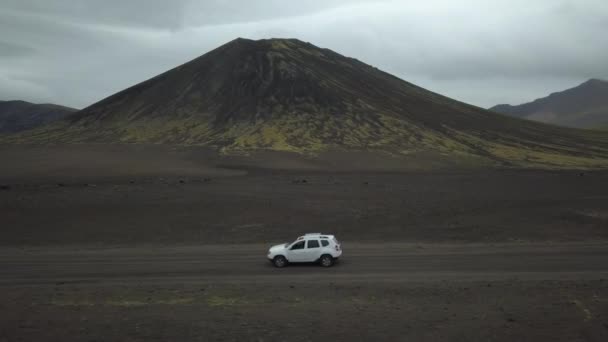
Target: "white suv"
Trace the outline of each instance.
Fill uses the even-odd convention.
[[[328,267],[332,266],[335,260],[339,258],[342,253],[341,246],[337,239],[332,235],[317,233],[310,233],[299,237],[292,243],[287,243],[273,246],[269,249],[267,257],[276,267],[285,267],[288,263],[305,262],[319,262],[321,266]]]

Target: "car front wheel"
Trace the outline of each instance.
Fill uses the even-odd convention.
[[[320,265],[324,267],[329,267],[333,265],[334,263],[334,258],[330,255],[322,255],[320,259]]]
[[[287,265],[287,261],[285,257],[279,255],[274,258],[273,261],[274,266],[278,268],[281,268]]]

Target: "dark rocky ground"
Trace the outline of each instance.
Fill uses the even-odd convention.
[[[0,340],[7,341],[316,341],[326,339],[342,341],[404,341],[606,341],[608,334],[606,325],[608,285],[606,281],[575,282],[571,281],[505,281],[453,283],[449,282],[409,283],[376,283],[372,279],[365,283],[324,284],[320,285],[284,283],[261,286],[253,283],[225,286],[203,283],[195,285],[151,286],[143,284],[112,287],[84,287],[72,285],[59,285],[40,288],[2,288]]]
[[[9,190],[0,191],[0,214],[3,219],[2,245],[99,245],[247,243],[290,239],[299,234],[312,231],[333,232],[345,241],[481,241],[548,240],[560,241],[608,239],[608,173],[593,173],[530,171],[504,171],[448,173],[334,173],[255,171],[247,176],[229,177],[197,176],[176,177],[172,176],[110,179],[53,181],[34,184],[12,183]]]
[[[0,341],[111,341],[257,340],[268,341],[357,340],[546,341],[606,341],[608,329],[608,261],[608,172],[509,170],[446,171],[319,171],[301,161],[289,161],[290,170],[239,168],[233,164],[203,163],[190,153],[171,151],[156,153],[146,150],[85,153],[81,150],[38,149],[30,151],[0,150],[2,161],[11,161],[0,168],[1,265],[0,294]],[[334,232],[345,245],[344,259],[331,270],[314,266],[292,267],[278,272],[264,261],[267,244],[286,241],[310,231]]]
[[[0,173],[0,211],[3,237],[0,244],[5,246],[32,245],[101,245],[246,243],[291,239],[299,233],[314,231],[333,232],[343,240],[362,241],[478,241],[549,240],[560,241],[606,239],[608,235],[608,172],[511,170],[411,171],[399,170],[408,165],[395,163],[382,171],[382,160],[356,154],[350,155],[364,171],[348,171],[334,164],[334,171],[318,171],[329,164],[281,154],[262,156],[253,164],[246,158],[221,158],[201,149],[130,146],[75,146],[66,147],[0,148],[0,158],[4,161]],[[341,165],[355,164],[342,156]]]

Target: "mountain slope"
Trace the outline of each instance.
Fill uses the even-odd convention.
[[[63,118],[77,110],[75,109],[52,104],[35,104],[23,101],[0,101],[0,133],[12,133],[26,130],[41,126]]]
[[[500,105],[490,108],[490,110],[520,118],[522,118],[559,125],[580,128],[593,128],[608,125],[608,82],[596,79],[592,79],[576,87],[560,92],[554,93],[544,98],[538,99],[532,102],[515,106],[507,105]]]
[[[109,97],[72,115],[65,121],[49,127],[6,138],[5,142],[110,142],[178,144],[211,146],[225,153],[238,153],[263,150],[296,152],[313,155],[329,151],[353,151],[378,152],[410,156],[429,153],[437,158],[461,158],[473,163],[552,167],[603,167],[608,165],[608,135],[602,132],[590,132],[565,129],[507,117],[450,99],[423,89],[354,59],[293,39],[246,40],[237,39],[185,64]]]

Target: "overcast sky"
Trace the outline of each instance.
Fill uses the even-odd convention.
[[[0,100],[19,99],[36,102],[49,102],[82,108],[116,92],[192,59],[236,37],[255,39],[277,37],[301,39],[363,61],[426,88],[475,105],[486,107],[499,103],[523,103],[578,84],[590,78],[608,79],[608,0],[418,0],[413,1],[325,0],[300,1],[282,0],[0,0]]]

